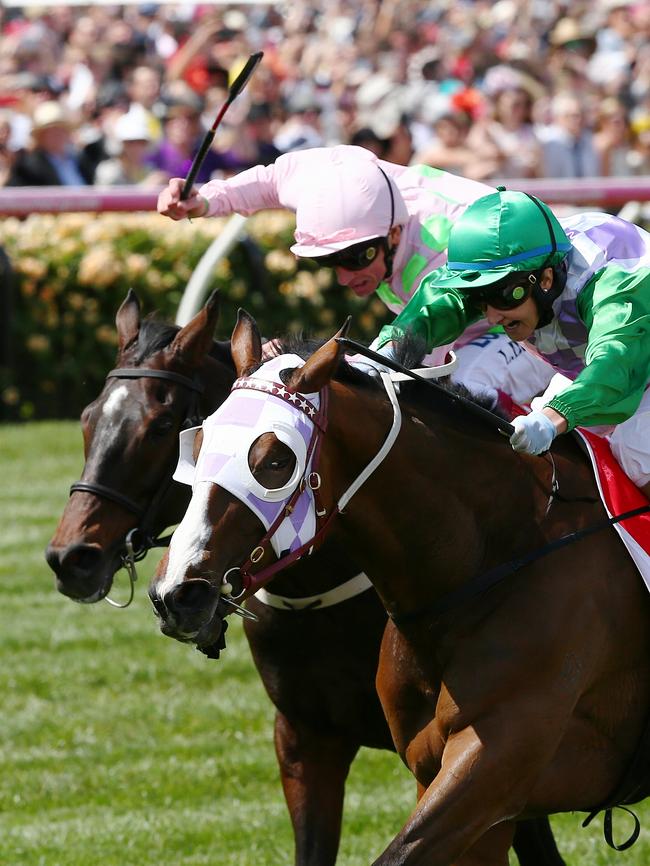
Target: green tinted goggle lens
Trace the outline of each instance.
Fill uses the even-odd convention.
[[[341,267],[347,270],[360,270],[371,264],[376,258],[381,248],[381,243],[375,241],[374,243],[350,247],[329,255],[313,258],[317,263],[329,267]]]
[[[481,301],[492,307],[505,310],[515,308],[524,302],[531,293],[535,278],[531,279],[529,277],[526,283],[512,284],[500,287],[481,293]]]

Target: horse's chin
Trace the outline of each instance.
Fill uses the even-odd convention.
[[[103,600],[110,592],[113,584],[112,575],[109,580],[105,582],[91,594],[83,596],[79,595],[75,589],[74,595],[70,588],[63,582],[60,579],[56,579],[56,587],[59,593],[60,593],[70,600],[76,603],[86,605],[91,605]]]
[[[225,649],[226,644],[225,639],[225,633],[228,627],[228,621],[216,610],[210,622],[201,628],[194,641],[198,650],[209,658],[219,659],[221,650]]]

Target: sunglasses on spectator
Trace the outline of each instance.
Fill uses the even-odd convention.
[[[498,310],[508,310],[513,309],[524,303],[530,296],[538,280],[535,274],[524,275],[520,274],[515,277],[503,282],[472,293],[472,298],[478,300],[479,304],[484,304]]]
[[[329,267],[340,267],[352,271],[362,270],[376,260],[381,249],[385,247],[385,238],[374,238],[330,254],[312,258],[316,263]]]

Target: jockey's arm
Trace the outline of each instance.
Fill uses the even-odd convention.
[[[578,311],[589,331],[585,360],[586,366],[573,383],[546,404],[566,418],[567,427],[618,424],[630,418],[637,409],[650,378],[650,269],[639,269],[630,272],[614,266],[603,269],[585,286],[578,297]]]
[[[374,345],[379,347],[391,341],[397,340],[407,332],[420,336],[426,342],[427,352],[435,347],[452,343],[463,333],[468,326],[481,317],[481,311],[469,303],[460,292],[447,288],[441,289],[436,284],[436,275],[438,271],[434,271],[423,279],[418,288],[407,304],[391,324],[383,327]]]

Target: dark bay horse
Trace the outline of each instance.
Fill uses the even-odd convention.
[[[60,590],[73,599],[89,602],[106,597],[123,556],[125,535],[139,527],[140,544],[182,519],[189,497],[189,488],[170,481],[178,456],[178,433],[182,426],[208,415],[224,400],[236,375],[229,350],[211,340],[219,312],[215,295],[193,321],[181,330],[152,319],[141,322],[139,301],[130,292],[115,317],[120,345],[116,369],[130,371],[130,376],[109,376],[103,391],[82,415],[86,460],[82,480],[88,487],[74,490],[46,554]],[[345,780],[351,762],[361,746],[394,749],[374,686],[380,643],[387,617],[374,591],[364,593],[326,608],[278,609],[251,597],[247,604],[259,621],[244,621],[245,632],[265,688],[276,708],[275,741],[282,783],[295,835],[296,866],[329,866],[335,862],[339,842]],[[331,545],[320,566],[315,560],[277,577],[270,588],[288,603],[335,588],[357,573],[354,565]],[[546,819],[520,823],[514,847],[523,866],[562,866]],[[149,375],[152,370],[173,376],[169,379]]]
[[[471,592],[473,580],[572,531],[598,524],[605,517],[590,472],[573,441],[566,436],[554,446],[554,461],[515,454],[505,441],[454,400],[406,401],[396,443],[361,486],[357,485],[396,425],[397,413],[385,395],[363,375],[340,364],[340,348],[333,339],[301,365],[290,355],[278,381],[260,383],[260,340],[253,321],[242,313],[232,337],[233,358],[241,381],[214,421],[205,461],[198,463],[193,499],[149,590],[158,610],[182,634],[186,617],[197,635],[209,635],[217,597],[224,594],[244,599],[262,583],[275,557],[265,528],[243,499],[213,481],[208,472],[224,427],[219,417],[233,416],[243,389],[282,406],[285,427],[292,425],[298,402],[313,421],[309,454],[319,454],[319,464],[309,463],[270,429],[233,456],[262,490],[286,489],[299,463],[304,469],[287,501],[284,519],[290,518],[307,486],[318,489],[319,539],[325,531],[356,556],[375,586],[390,617],[382,642],[377,687],[397,750],[418,782],[419,803],[402,830],[377,859],[374,866],[505,866],[516,820],[565,811],[592,811],[615,798],[644,731],[650,704],[650,599],[637,571],[615,533],[607,527],[583,541],[557,548],[479,595]],[[463,587],[468,591],[464,604],[446,604]],[[551,496],[553,478],[559,478],[564,497]]]
[[[152,319],[141,322],[139,301],[130,292],[115,317],[120,344],[115,375],[109,374],[103,391],[82,413],[85,461],[81,482],[75,486],[45,555],[61,592],[72,599],[89,603],[102,599],[110,592],[115,571],[121,567],[126,534],[139,527],[139,544],[181,520],[189,499],[189,488],[171,481],[178,456],[178,434],[184,423],[198,423],[224,400],[235,377],[230,351],[212,341],[219,310],[216,294],[190,323],[181,330]],[[320,565],[310,565],[308,582],[303,568],[278,578],[270,589],[288,606],[294,599],[297,609],[272,607],[254,598],[248,606],[259,619],[243,623],[256,667],[276,709],[275,742],[281,778],[295,836],[296,866],[330,866],[335,862],[339,844],[345,782],[351,762],[361,746],[394,750],[374,684],[380,644],[386,621],[386,612],[372,589],[320,610],[318,598],[301,610],[302,598],[334,590],[359,573],[354,563],[331,548]],[[542,825],[522,834],[522,846],[532,847],[527,866],[535,866],[537,832],[550,851],[548,864],[556,864],[552,839]]]

